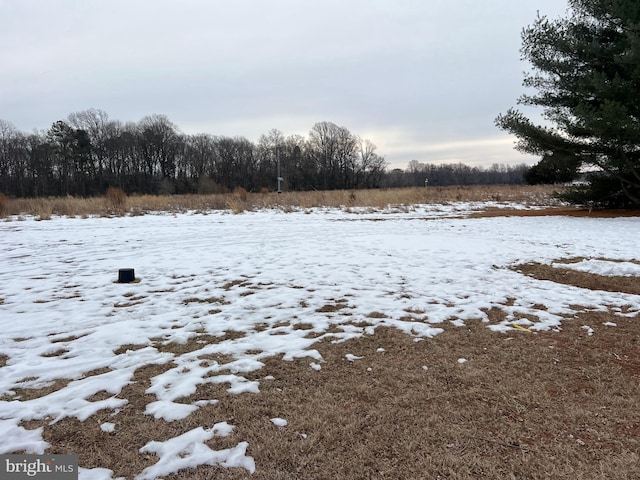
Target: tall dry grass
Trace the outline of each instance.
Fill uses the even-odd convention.
[[[125,192],[121,189],[117,187],[109,187],[105,194],[105,201],[108,207],[109,207],[115,212],[121,212],[125,210],[127,196]]]
[[[153,212],[169,212],[230,210],[236,213],[268,208],[278,208],[284,210],[305,209],[317,207],[351,208],[364,207],[379,209],[389,206],[405,206],[424,204],[479,201],[514,202],[548,206],[556,204],[553,194],[557,187],[543,186],[491,185],[486,186],[418,187],[414,188],[293,192],[284,192],[279,194],[274,192],[258,193],[237,189],[230,193],[179,195],[135,195],[127,196],[120,189],[110,189],[105,197],[79,198],[73,197],[25,198],[0,201],[0,214],[4,216],[15,216],[26,215],[45,220],[54,216],[84,217],[88,216],[137,215]]]
[[[0,218],[4,217],[7,213],[9,204],[9,200],[7,196],[4,194],[0,192]]]

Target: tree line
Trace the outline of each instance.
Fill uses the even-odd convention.
[[[524,178],[530,167],[525,164],[514,165],[494,164],[488,168],[480,166],[470,166],[461,163],[453,164],[437,164],[423,163],[416,160],[411,160],[406,170],[396,169],[386,172],[381,182],[381,186],[389,188],[406,187],[433,186],[472,185],[523,184]]]
[[[285,136],[275,129],[261,136],[256,144],[243,137],[230,137],[205,134],[188,135],[183,133],[164,115],[146,116],[138,122],[123,122],[110,119],[103,110],[91,109],[68,115],[66,120],[56,121],[48,130],[29,133],[20,132],[8,121],[0,120],[0,192],[18,197],[61,196],[90,196],[103,194],[108,187],[118,187],[129,193],[158,194],[187,193],[219,193],[241,187],[249,191],[276,190],[278,175],[282,178],[281,187],[290,190],[375,188],[380,186],[386,167],[385,159],[376,152],[376,147],[370,140],[362,139],[345,128],[329,122],[316,123],[306,138],[299,135]]]
[[[488,169],[460,164],[434,165],[411,161],[406,170],[396,169],[388,171],[385,158],[377,153],[376,145],[330,122],[317,122],[306,137],[299,135],[284,136],[279,130],[273,129],[254,143],[243,137],[229,137],[204,134],[186,135],[164,115],[146,116],[138,122],[111,120],[103,110],[90,109],[68,115],[67,119],[54,122],[49,129],[30,133],[19,132],[9,121],[0,120],[0,192],[13,197],[72,196],[100,196],[110,187],[117,187],[128,193],[150,194],[223,193],[240,187],[250,191],[272,191],[278,188],[295,191],[456,185],[522,183],[526,165],[511,166],[495,165]]]

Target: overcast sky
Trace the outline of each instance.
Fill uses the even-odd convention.
[[[524,91],[521,78],[528,65],[520,60],[521,29],[535,20],[536,12],[554,18],[565,14],[566,0],[83,0],[0,0],[0,117],[26,132],[47,127],[71,113],[91,108],[104,109],[112,120],[138,121],[147,114],[164,114],[184,132],[246,137],[253,142],[273,128],[306,136],[315,123],[328,120],[374,142],[389,164],[405,169],[411,159],[426,163],[461,162],[471,165],[530,163],[538,160],[513,151],[514,139],[494,126],[495,116],[509,108]]]

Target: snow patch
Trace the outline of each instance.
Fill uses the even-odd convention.
[[[153,480],[176,472],[180,470],[195,468],[201,465],[217,465],[227,468],[244,468],[251,473],[255,473],[255,463],[252,457],[246,455],[248,442],[242,442],[232,448],[218,451],[213,450],[203,443],[216,436],[216,426],[210,430],[199,427],[164,442],[151,441],[140,449],[140,453],[152,453],[159,457],[158,463],[144,469],[141,474],[136,476],[134,480]],[[220,427],[222,431],[226,431],[226,427]]]
[[[288,425],[288,424],[287,420],[280,418],[273,418],[269,420],[275,425],[279,427],[284,427]]]

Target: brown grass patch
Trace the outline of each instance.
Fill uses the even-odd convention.
[[[50,454],[58,454],[71,453],[79,455],[79,464],[85,468],[107,467],[114,470],[114,477],[121,476],[131,478],[145,468],[156,463],[158,457],[139,454],[138,450],[149,441],[154,440],[162,441],[184,432],[180,430],[181,426],[155,419],[151,416],[144,414],[147,403],[155,400],[155,396],[143,393],[150,387],[149,379],[171,368],[172,364],[151,365],[140,368],[134,374],[133,383],[124,388],[118,397],[130,400],[118,413],[105,410],[98,413],[85,422],[81,422],[74,418],[66,418],[52,425],[42,422],[40,426],[44,427],[43,438],[52,445],[46,452]],[[117,429],[112,433],[103,432],[99,426],[105,422],[115,423]]]
[[[158,462],[158,456],[139,453],[139,449],[150,441],[164,441],[201,426],[209,428],[215,423],[231,419],[222,418],[215,405],[202,407],[185,419],[173,422],[166,422],[144,414],[147,404],[156,400],[156,396],[144,393],[150,386],[149,379],[164,372],[174,365],[170,363],[162,365],[149,365],[136,370],[132,384],[124,388],[119,397],[126,398],[130,401],[119,412],[101,411],[91,419],[83,422],[70,418],[64,419],[53,425],[45,425],[43,438],[54,445],[47,453],[62,453],[73,452],[80,455],[79,464],[86,468],[107,467],[114,470],[114,477],[132,478],[145,468]],[[205,443],[212,449],[218,450],[234,446],[240,441],[235,434],[227,438],[215,438]],[[101,430],[100,425],[105,422],[115,423],[115,431],[108,433]],[[179,473],[178,478],[191,478],[191,469]],[[201,468],[210,474],[214,469]],[[209,400],[211,396],[206,396],[202,399]],[[220,395],[225,395],[223,387]]]
[[[183,304],[188,305],[186,304],[193,303],[205,303],[214,304],[212,303],[223,305],[230,303],[223,297],[218,297],[212,296],[214,297],[203,298],[191,297],[183,300]]]
[[[47,358],[61,356],[69,352],[70,351],[64,348],[60,348],[60,349],[55,350],[41,354],[42,357],[46,357]]]
[[[378,329],[375,335],[336,345],[323,341],[318,348],[326,361],[319,373],[309,368],[307,358],[288,363],[274,358],[267,361],[262,373],[274,375],[275,381],[262,383],[260,396],[230,396],[217,406],[237,423],[238,436],[249,441],[249,454],[255,457],[257,470],[253,477],[242,471],[215,470],[215,479],[255,478],[260,479],[326,478],[329,471],[333,478],[456,478],[461,479],[484,478],[635,478],[640,472],[639,460],[640,438],[639,362],[633,354],[640,339],[638,326],[631,320],[618,321],[619,328],[599,328],[592,338],[581,329],[582,321],[597,325],[612,317],[608,314],[588,314],[566,326],[562,333],[502,335],[490,332],[480,321],[465,328],[452,328],[430,341],[417,342],[393,329]],[[276,416],[289,420],[289,426],[279,429],[270,424],[269,419]],[[192,472],[188,478],[203,479],[212,472],[204,468]],[[346,352],[366,357],[352,363],[343,358]],[[470,361],[460,366],[456,360],[462,356]],[[384,353],[375,352],[380,347],[386,348]]]
[[[328,303],[317,309],[316,308],[316,312],[323,313],[333,313],[345,309],[350,308],[348,304],[348,300],[343,298],[337,300],[333,300],[333,303]]]
[[[9,401],[17,400],[24,401],[28,401],[33,399],[40,398],[62,389],[72,380],[68,379],[58,379],[44,387],[36,388],[13,388],[14,395],[3,395],[0,400]],[[21,381],[26,382],[36,380],[35,378],[26,378]]]
[[[117,187],[109,187],[105,194],[105,202],[108,210],[114,213],[120,213],[124,212],[126,204],[127,196],[125,192],[121,189]]]
[[[86,334],[84,335],[70,335],[70,336],[57,339],[53,339],[52,338],[51,343],[56,343],[69,342],[74,341],[85,336],[86,336]],[[49,337],[50,337],[55,334],[50,334]]]
[[[213,354],[209,353],[210,354],[203,354],[198,356],[197,358],[203,360],[212,361],[217,363],[221,365],[232,362],[234,359],[232,355],[226,354],[217,353]]]
[[[640,279],[632,276],[628,277],[622,276],[604,276],[575,270],[567,268],[556,267],[535,262],[514,266],[514,270],[539,280],[545,280],[568,285],[573,285],[582,288],[615,292],[619,292],[640,295]]]
[[[165,353],[172,353],[176,355],[181,355],[203,349],[207,345],[220,343],[226,341],[242,338],[246,336],[245,332],[226,330],[223,336],[216,336],[200,333],[184,343],[170,342],[165,344],[165,340],[160,338],[152,338],[153,346],[159,351]]]
[[[246,280],[242,279],[236,279],[238,280],[233,280],[226,283],[221,287],[225,290],[229,290],[234,287],[237,286],[247,286],[251,284]]]
[[[499,217],[515,216],[522,217],[557,216],[583,217],[594,218],[606,218],[635,217],[640,216],[640,210],[598,209],[591,209],[580,207],[550,207],[548,208],[531,210],[511,209],[504,209],[494,208],[470,214],[469,217],[474,218]]]
[[[7,196],[4,193],[0,192],[0,218],[5,218],[9,211],[9,200]]]
[[[304,323],[298,323],[293,326],[293,330],[310,330],[314,328],[314,325],[312,324],[306,323],[302,322]]]
[[[114,354],[117,355],[124,354],[128,351],[134,351],[142,349],[147,347],[149,345],[143,344],[124,344],[115,350],[114,349]]]
[[[117,302],[112,306],[115,308],[127,308],[139,305],[143,302],[139,301],[128,301],[126,302]]]
[[[0,354],[0,368],[6,366],[9,359],[8,355]]]
[[[244,479],[336,479],[371,478],[408,479],[423,478],[632,479],[640,477],[640,326],[636,320],[593,311],[564,323],[561,332],[512,332],[508,335],[491,332],[483,322],[470,322],[464,327],[446,327],[444,334],[419,342],[395,329],[378,328],[375,334],[337,344],[324,340],[315,345],[324,358],[319,372],[309,367],[310,358],[286,362],[277,356],[264,360],[266,366],[254,374],[257,379],[271,374],[275,380],[262,380],[260,395],[229,395],[225,385],[203,384],[186,401],[218,399],[219,404],[203,407],[185,419],[167,423],[142,413],[155,397],[144,393],[152,377],[172,368],[173,364],[145,366],[134,373],[134,382],[117,395],[130,401],[120,412],[102,411],[84,423],[70,418],[49,426],[44,422],[29,422],[29,428],[44,426],[44,439],[53,445],[47,453],[79,453],[81,466],[112,468],[115,476],[132,477],[157,461],[157,457],[137,453],[150,440],[162,441],[200,426],[207,428],[222,420],[237,425],[231,437],[211,440],[209,447],[222,450],[247,440],[258,471],[253,476],[241,469],[202,467],[163,477],[167,480]],[[98,427],[103,422],[116,423],[115,432],[106,434]],[[268,421],[274,417],[285,418],[290,424],[282,429]],[[365,358],[351,362],[344,357],[349,353]],[[596,330],[592,337],[581,327],[586,324]],[[607,321],[617,322],[617,327],[602,326]],[[107,393],[99,391],[95,399],[103,399]],[[214,355],[211,360],[228,361]],[[469,360],[459,365],[458,358]]]

